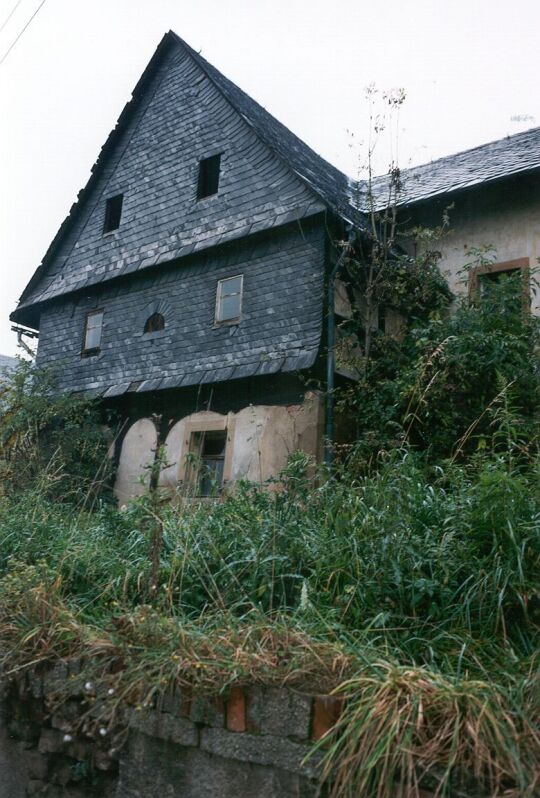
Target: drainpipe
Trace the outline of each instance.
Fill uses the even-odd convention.
[[[335,344],[335,313],[334,309],[335,289],[335,279],[356,238],[355,232],[350,228],[347,243],[329,274],[327,287],[327,362],[326,398],[325,440],[324,449],[324,461],[327,467],[331,467],[334,459],[334,398],[335,356],[334,348]]]

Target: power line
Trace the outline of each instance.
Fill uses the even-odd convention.
[[[16,4],[15,5],[2,24],[0,28],[0,32],[2,32],[6,25],[9,21],[15,12],[22,1],[23,0],[17,0]]]
[[[2,65],[11,51],[15,46],[21,37],[42,7],[47,0],[41,0],[40,4],[36,10],[14,40],[0,61],[0,65]]]

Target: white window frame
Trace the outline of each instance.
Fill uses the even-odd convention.
[[[104,318],[104,309],[96,309],[86,313],[83,337],[83,345],[82,354],[96,352],[100,350],[103,336]],[[97,346],[88,346],[88,338],[90,330],[95,328],[90,326],[90,319],[95,316],[101,316],[101,321],[99,325],[99,340]]]
[[[244,278],[243,274],[239,274],[220,279],[217,283],[216,296],[215,316],[214,323],[217,325],[237,323],[241,318],[242,314],[243,296],[243,284]],[[240,291],[225,295],[228,296],[239,296],[239,304],[238,315],[227,319],[220,319],[222,298],[222,286],[230,280],[241,278],[240,279]]]

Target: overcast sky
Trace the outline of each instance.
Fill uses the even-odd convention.
[[[408,93],[399,124],[400,167],[420,163],[539,125],[540,0],[387,0],[380,2],[357,0],[57,0],[47,0],[0,67],[1,142],[0,147],[1,222],[0,237],[0,354],[15,354],[16,342],[7,318],[83,184],[100,149],[163,34],[171,28],[333,164],[354,175],[358,156],[351,147],[351,131],[360,142],[368,131],[364,88],[374,82],[381,90],[402,87]],[[0,59],[42,1],[20,0],[17,9],[0,33]],[[389,141],[381,139],[376,164],[383,172],[389,156]],[[18,1],[0,0],[0,27]]]

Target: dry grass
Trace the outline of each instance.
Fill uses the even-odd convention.
[[[436,796],[484,795],[514,798],[537,795],[540,787],[540,740],[537,721],[533,714],[538,708],[538,678],[531,677],[526,684],[527,696],[516,680],[514,695],[508,688],[504,691],[492,682],[466,679],[450,679],[421,668],[403,668],[380,663],[343,684],[335,691],[345,697],[347,709],[331,734],[331,743],[325,755],[324,776],[332,779],[332,796],[372,796],[376,798],[396,798],[396,784],[402,785],[398,797],[419,798],[421,786],[429,785]]]
[[[425,668],[406,667],[379,661],[365,648],[360,659],[341,645],[315,640],[288,622],[259,617],[240,622],[225,614],[185,623],[142,605],[129,614],[111,612],[107,627],[82,623],[62,598],[60,581],[38,567],[15,568],[2,581],[3,601],[0,608],[0,638],[6,677],[25,669],[62,660],[83,661],[81,681],[91,679],[98,695],[113,687],[114,699],[102,704],[103,720],[113,723],[127,703],[148,707],[173,685],[208,693],[224,692],[231,684],[249,686],[257,683],[292,686],[317,693],[333,691],[345,698],[345,709],[337,725],[319,745],[324,752],[323,779],[329,780],[332,798],[354,797],[396,798],[396,784],[402,785],[398,798],[420,798],[420,786],[432,789],[436,796],[484,795],[514,798],[537,795],[540,785],[540,742],[537,720],[539,684],[532,667],[526,677],[508,678],[504,690],[495,681],[443,676]],[[66,682],[66,691],[73,690],[73,683]]]

